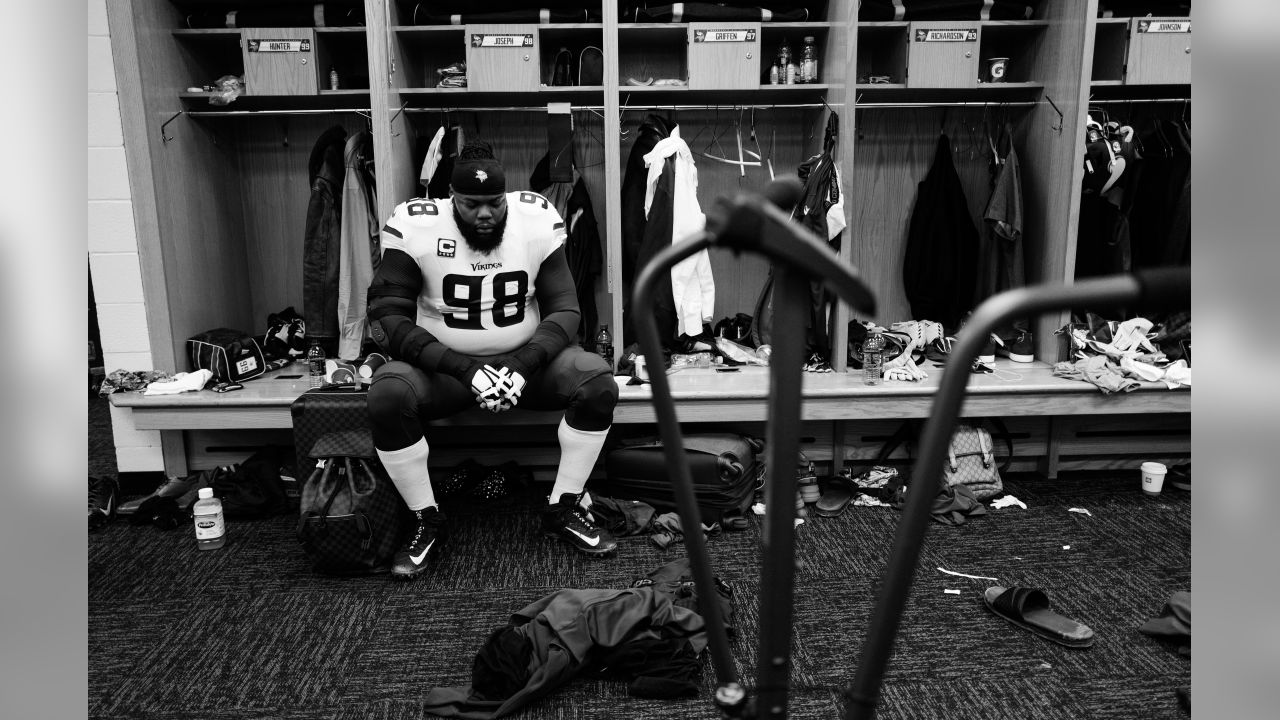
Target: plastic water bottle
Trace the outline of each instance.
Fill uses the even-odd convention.
[[[603,324],[595,337],[595,348],[597,353],[603,358],[611,369],[613,366],[613,343],[611,335],[608,329],[608,324]]]
[[[814,36],[805,36],[801,57],[799,82],[806,83],[814,83],[818,82],[818,63]]]
[[[314,389],[322,387],[324,383],[326,359],[325,353],[318,340],[312,340],[310,347],[307,353],[307,359],[309,375],[309,381],[310,387]]]
[[[193,512],[196,538],[199,550],[214,550],[223,547],[225,543],[225,525],[221,501],[214,496],[213,488],[209,487],[199,488],[198,499],[193,506]]]
[[[878,385],[882,383],[883,361],[883,353],[885,345],[885,341],[880,328],[870,328],[863,342],[863,355],[864,383],[868,385]]]
[[[781,43],[778,50],[779,80],[780,85],[793,84],[794,80],[794,63],[792,59],[791,49],[788,41],[784,38]]]

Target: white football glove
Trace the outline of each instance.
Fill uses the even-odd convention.
[[[480,406],[495,413],[509,410],[517,405],[526,382],[522,375],[505,367],[497,368],[485,364],[475,375],[472,380],[472,389]]]

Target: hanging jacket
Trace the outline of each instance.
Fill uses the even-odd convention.
[[[340,260],[337,310],[341,332],[338,345],[338,359],[353,361],[361,356],[361,348],[368,331],[366,315],[367,291],[380,257],[380,225],[377,218],[376,193],[372,172],[373,164],[372,135],[363,131],[350,136],[345,145],[345,176],[342,193]]]
[[[947,329],[954,330],[972,305],[976,283],[977,230],[969,212],[963,189],[953,161],[949,139],[944,133],[938,137],[934,161],[925,179],[919,183],[917,197],[910,221],[903,268],[904,287],[914,319],[934,319],[942,322]]]
[[[1013,146],[1011,128],[1006,125],[998,148],[993,148],[992,167],[992,191],[984,212],[979,254],[979,275],[975,305],[999,292],[1025,286],[1026,278],[1023,242],[1023,204],[1020,166],[1017,154]]]
[[[705,218],[697,199],[697,171],[687,144],[681,139],[677,125],[668,138],[660,141],[644,158],[648,173],[646,183],[645,206],[646,215],[645,244],[657,247],[665,247],[691,237],[705,228]],[[672,294],[676,316],[676,336],[695,336],[703,333],[703,325],[713,320],[715,292],[708,250],[704,249],[678,263],[670,271]],[[669,221],[661,216],[665,208],[665,202],[656,214],[651,213],[660,185],[671,195],[671,210]]]
[[[311,193],[306,216],[303,250],[303,313],[309,336],[325,341],[337,338],[339,331],[337,306],[338,302],[341,210],[340,199],[345,171],[343,154],[346,132],[341,126],[334,126],[323,132],[313,148],[309,162]]]
[[[838,165],[834,162],[834,152],[838,139],[839,116],[833,112],[828,116],[823,152],[800,165],[798,175],[803,184],[801,198],[792,212],[792,218],[827,242],[833,250],[839,252],[841,234],[846,225],[844,214],[844,197]],[[820,282],[812,281],[809,288],[810,301],[806,336],[807,354],[811,356],[816,354],[829,363],[833,357],[830,342],[830,329],[833,322],[836,303],[836,296]]]
[[[670,134],[670,125],[661,116],[649,114],[636,132],[637,137],[630,153],[621,189],[621,206],[622,294],[624,317],[623,341],[624,346],[635,342],[634,325],[631,320],[630,304],[632,291],[637,271],[650,256],[641,259],[641,247],[643,243],[646,223],[645,203],[647,175],[644,158],[661,140]],[[670,297],[669,277],[657,289],[657,297]]]
[[[584,179],[576,173],[574,182],[550,182],[549,177],[549,156],[544,156],[535,168],[530,178],[530,187],[544,195],[556,208],[566,224],[567,238],[565,243],[566,257],[575,285],[582,319],[578,331],[578,342],[588,342],[599,321],[595,295],[596,279],[600,273],[603,263],[602,243],[592,203]]]

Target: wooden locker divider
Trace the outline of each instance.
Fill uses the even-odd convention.
[[[314,95],[319,93],[315,30],[311,28],[245,28],[241,33],[244,55],[246,95]]]
[[[1153,84],[1189,84],[1191,80],[1191,18],[1142,17],[1130,19],[1127,72],[1125,82],[1132,85]]]
[[[476,91],[532,92],[538,90],[541,73],[539,65],[540,49],[538,26],[521,24],[478,24],[467,26],[466,54],[468,89]]]
[[[753,89],[760,86],[760,60],[761,54],[760,23],[728,22],[691,22],[688,26],[688,88],[693,90]]]
[[[979,67],[979,50],[982,27],[976,22],[927,21],[911,23],[908,38],[909,47],[908,51],[906,85],[910,88],[973,88],[977,86]]]

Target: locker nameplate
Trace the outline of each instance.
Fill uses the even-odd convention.
[[[914,36],[915,42],[977,42],[978,36],[977,28],[961,29],[917,29]]]
[[[715,29],[703,30],[695,30],[694,37],[694,43],[713,42],[754,42],[756,38],[756,29]]]
[[[1160,21],[1142,20],[1138,22],[1137,33],[1191,33],[1191,21]]]
[[[311,41],[307,39],[248,39],[248,52],[311,52]]]
[[[530,47],[534,46],[533,34],[471,34],[471,47],[476,48],[507,47]]]

